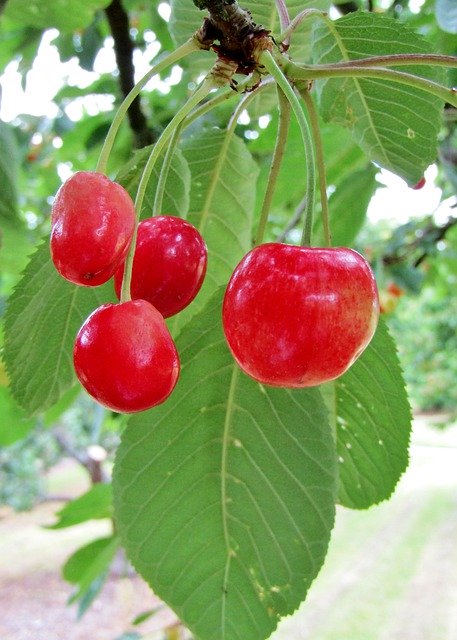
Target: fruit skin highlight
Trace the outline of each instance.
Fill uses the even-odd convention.
[[[310,387],[335,379],[344,373],[361,354],[373,337],[379,316],[379,303],[375,278],[367,261],[356,251],[346,248],[314,248],[274,243],[268,243],[256,247],[244,257],[235,269],[226,289],[222,312],[224,333],[233,356],[243,371],[256,380],[267,385],[283,387]]]
[[[75,341],[73,354],[74,366],[78,379],[91,396],[103,405],[114,411],[125,413],[143,411],[164,402],[172,392],[178,380],[180,369],[179,357],[174,343],[162,316],[149,302],[142,300],[135,300],[119,304],[105,304],[94,311],[86,320],[79,331]]]
[[[174,315],[190,304],[200,289],[206,273],[207,261],[207,250],[205,242],[197,229],[187,221],[175,216],[158,216],[141,221],[138,228],[130,291],[132,298],[148,300],[166,317]],[[116,296],[120,299],[125,264],[121,264],[114,276]]]
[[[57,270],[63,277],[73,283],[84,286],[97,286],[109,280],[126,256],[133,236],[135,225],[135,212],[134,203],[125,189],[101,173],[80,171],[74,174],[63,184],[57,193],[51,210],[51,236],[50,245],[52,259]]]

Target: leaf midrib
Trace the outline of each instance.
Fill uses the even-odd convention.
[[[384,146],[381,141],[374,125],[370,110],[367,104],[362,90],[360,86],[360,82],[355,78],[349,78],[348,80],[353,82],[359,95],[362,104],[366,113],[366,116],[371,126],[371,129],[375,136],[387,167],[389,165],[389,161],[385,152]],[[332,34],[340,50],[345,61],[351,61],[348,50],[347,50],[341,37],[335,28],[334,23],[329,20],[326,20],[327,27]]]

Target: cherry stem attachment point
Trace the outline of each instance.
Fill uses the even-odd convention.
[[[305,220],[301,243],[302,245],[309,246],[311,243],[314,209],[316,174],[316,169],[315,156],[312,137],[309,126],[296,94],[273,57],[270,51],[264,51],[260,57],[260,61],[271,75],[279,86],[290,103],[300,129],[305,150],[306,172],[306,193],[307,197],[305,211]]]

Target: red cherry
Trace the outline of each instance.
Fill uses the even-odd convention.
[[[97,286],[110,279],[118,266],[125,258],[131,242],[135,226],[135,212],[133,202],[125,189],[102,174],[94,172],[78,172],[68,179],[58,191],[52,208],[51,219],[51,254],[55,267],[64,278],[78,285]]]
[[[126,413],[143,411],[163,402],[169,396],[176,384],[180,369],[179,358],[175,346],[161,314],[149,303],[143,300],[136,300],[118,304],[105,304],[94,311],[86,320],[77,334],[73,354],[75,370],[78,378],[89,394],[102,404],[115,411]]]
[[[423,188],[425,186],[426,182],[426,178],[423,176],[416,184],[411,187],[414,190],[419,190]]]
[[[393,297],[398,298],[404,295],[405,291],[395,283],[394,282],[390,282],[387,287],[387,289],[388,293],[392,295]]]
[[[374,276],[366,260],[355,251],[345,248],[309,248],[276,243],[270,243],[256,247],[241,260],[229,281],[223,304],[223,327],[232,354],[242,369],[257,381],[273,386],[302,387],[314,386],[333,379],[344,373],[368,345],[375,331],[379,314],[378,295]]]
[[[166,317],[172,316],[182,310],[194,299],[201,287],[206,273],[207,259],[207,250],[205,242],[196,228],[188,222],[178,217],[170,216],[159,216],[143,220],[139,225],[132,272],[131,289],[131,298],[148,300],[152,304]],[[116,295],[120,297],[125,264],[122,264],[116,272],[114,278]]]

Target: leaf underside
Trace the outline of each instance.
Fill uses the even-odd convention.
[[[375,336],[365,351],[348,372],[334,382],[335,390],[337,446],[340,479],[339,502],[345,506],[353,508],[366,508],[390,497],[398,481],[408,464],[408,450],[411,428],[411,412],[394,342],[390,335],[384,322],[380,320]]]
[[[317,390],[294,391],[261,387],[238,370],[226,348],[220,325],[220,293],[185,327],[177,342],[183,365],[181,378],[170,402],[132,418],[123,436],[114,468],[115,509],[119,531],[134,566],[200,640],[261,640],[273,632],[279,617],[292,612],[304,598],[308,588],[323,562],[334,517],[335,463],[334,447],[322,398]]]
[[[428,166],[437,158],[437,137],[441,122],[442,100],[422,90],[394,82],[371,78],[333,78],[317,82],[321,113],[326,121],[332,120],[348,128],[355,139],[371,160],[401,176],[411,185],[416,184]],[[416,34],[398,21],[380,15],[358,12],[329,23],[317,23],[314,32],[313,59],[315,63],[322,64],[353,60],[364,57],[405,53],[431,53],[431,48],[425,39]],[[424,66],[403,66],[396,69],[436,81],[442,81],[443,74],[440,69]]]

